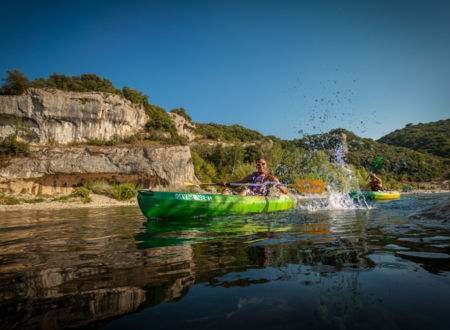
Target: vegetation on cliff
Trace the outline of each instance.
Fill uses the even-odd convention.
[[[421,152],[425,152],[436,155],[441,157],[450,158],[450,119],[449,119],[424,124],[420,123],[416,125],[408,124],[402,129],[390,133],[377,140],[379,142],[395,146],[404,147],[412,149]]]
[[[239,125],[233,125],[229,126],[212,123],[207,124],[199,123],[195,123],[196,127],[195,133],[202,136],[207,139],[216,140],[226,141],[231,142],[247,142],[251,141],[260,140],[265,137],[257,131],[246,128]]]
[[[54,73],[47,78],[37,78],[30,82],[24,73],[17,70],[7,71],[8,77],[2,80],[5,81],[0,90],[0,94],[7,95],[21,95],[29,88],[50,88],[73,92],[100,92],[116,94],[125,98],[135,104],[141,105],[145,110],[150,119],[147,128],[150,134],[150,139],[165,141],[170,143],[179,144],[185,143],[185,140],[179,136],[172,120],[167,112],[159,106],[150,104],[148,96],[140,91],[132,89],[125,85],[121,90],[116,88],[110,80],[100,77],[95,74],[83,74],[79,76],[67,76],[63,74]],[[158,131],[169,132],[170,138],[164,138]],[[184,110],[178,109],[173,109],[175,113],[184,111],[184,115],[188,117]]]

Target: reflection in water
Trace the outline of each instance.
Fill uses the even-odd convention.
[[[405,328],[436,327],[449,320],[445,309],[449,302],[449,225],[432,219],[408,219],[420,206],[420,196],[409,196],[397,201],[372,205],[372,209],[317,210],[313,212],[299,209],[271,214],[227,217],[146,221],[135,206],[106,209],[2,212],[0,224],[0,308],[2,328],[49,328],[100,326],[115,328],[145,326],[152,323],[152,328],[224,328],[249,326],[296,328],[300,326],[316,328]],[[422,206],[428,207],[447,197],[436,195]]]

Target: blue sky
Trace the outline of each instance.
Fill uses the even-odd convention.
[[[285,139],[298,138],[305,134],[326,132],[333,128],[344,127],[363,137],[378,138],[409,123],[427,122],[450,118],[450,0],[413,1],[270,1],[198,0],[162,1],[7,1],[3,0],[0,13],[0,38],[2,45],[0,56],[0,78],[6,78],[6,70],[19,69],[30,78],[47,77],[54,72],[69,75],[92,73],[111,80],[116,87],[128,86],[149,95],[150,102],[169,110],[183,106],[195,122],[213,122],[228,125],[237,124]]]

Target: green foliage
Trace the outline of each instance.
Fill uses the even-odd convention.
[[[77,188],[72,192],[71,196],[74,197],[80,197],[84,203],[88,203],[92,201],[92,200],[89,195],[90,195],[91,191],[87,186],[82,186],[78,188]]]
[[[186,112],[184,108],[175,108],[177,109],[172,109],[170,112],[181,116],[187,120],[189,122],[193,121],[192,120],[192,119]]]
[[[66,91],[81,92],[104,92],[117,94],[121,94],[120,90],[115,89],[111,81],[100,77],[95,74],[83,74],[80,76],[74,76],[70,77],[62,74],[53,73],[48,79],[40,78],[34,79],[30,86],[30,87],[37,88],[53,88],[62,90]]]
[[[126,137],[122,139],[123,143],[134,145],[135,144],[139,141],[139,138],[137,134],[133,135],[131,135]]]
[[[158,140],[173,144],[186,144],[187,140],[179,136],[177,132],[176,128],[172,120],[167,112],[162,108],[158,106],[154,105],[150,105],[145,108],[146,112],[150,119],[150,120],[147,124],[147,128],[150,133],[152,133],[150,140]],[[170,138],[166,139],[160,137],[157,133],[157,131],[164,131],[170,133]]]
[[[46,201],[42,198],[37,198],[33,199],[22,199],[22,202],[30,204],[34,204],[43,202]]]
[[[2,79],[7,82],[1,86],[0,94],[9,95],[20,95],[24,93],[31,85],[29,80],[23,72],[14,69],[13,71],[7,71],[9,77]]]
[[[150,105],[148,99],[148,95],[144,94],[138,90],[134,90],[126,86],[124,86],[122,90],[123,96],[127,99],[133,103],[137,104],[141,104],[143,107],[147,109]]]
[[[88,189],[94,193],[99,195],[103,195],[111,197],[115,197],[115,191],[114,186],[108,183],[100,181],[96,181],[94,182],[89,182],[85,185]]]
[[[132,183],[114,184],[110,184],[106,182],[96,181],[94,182],[89,182],[82,187],[78,188],[76,191],[78,192],[77,195],[80,195],[79,191],[77,190],[81,189],[81,194],[84,194],[79,197],[86,196],[84,195],[90,196],[87,192],[91,192],[96,194],[108,196],[116,199],[120,201],[126,201],[136,197],[138,192],[139,186]]]
[[[73,196],[71,195],[66,195],[58,197],[52,199],[51,201],[58,201],[65,202],[69,202],[70,200]]]
[[[101,140],[96,138],[92,138],[87,140],[86,144],[96,146],[112,146],[120,144],[123,141],[119,137],[115,135],[109,140]]]
[[[416,125],[408,124],[403,129],[397,130],[384,136],[378,140],[378,142],[396,146],[409,148],[420,152],[424,152],[436,155],[441,157],[450,158],[450,119],[442,120],[425,124],[420,123]]]
[[[194,170],[195,173],[198,179],[202,182],[211,182],[216,176],[216,170],[215,166],[202,158],[201,158],[197,152],[191,150],[191,157],[193,162]]]
[[[262,140],[264,136],[258,132],[238,125],[233,125],[229,126],[212,123],[207,124],[199,123],[195,123],[196,127],[195,133],[201,135],[207,139],[227,141],[234,142],[246,142],[258,140]]]
[[[115,185],[114,188],[115,194],[114,194],[116,199],[120,201],[127,201],[137,196],[138,190],[139,189],[136,185],[129,183],[125,183],[123,184]]]
[[[435,179],[448,179],[450,161],[427,154],[416,152],[406,148],[395,147],[379,143],[369,139],[362,139],[348,131],[337,129],[324,134],[308,136],[300,140],[287,141],[278,139],[269,140],[265,139],[260,143],[244,147],[239,144],[229,146],[198,144],[191,148],[191,152],[196,176],[202,181],[211,181],[216,182],[222,180],[230,182],[239,180],[256,170],[254,163],[256,159],[261,157],[265,158],[269,165],[269,171],[278,177],[282,183],[293,183],[300,179],[322,179],[334,189],[355,189],[358,184],[363,185],[367,182],[368,172],[371,168],[377,156],[384,158],[375,171],[381,176],[386,187],[395,187],[399,182],[428,181]],[[345,156],[346,167],[342,167],[339,157],[341,133],[347,134],[348,152]]]
[[[0,205],[15,205],[20,204],[20,200],[17,198],[13,196],[8,196],[0,195]]]
[[[435,156],[414,151],[410,149],[401,147],[396,147],[374,141],[371,139],[366,139],[358,137],[351,132],[341,129],[337,129],[325,134],[313,135],[304,138],[300,140],[294,140],[293,143],[302,146],[311,151],[318,149],[328,151],[336,150],[339,146],[339,135],[344,132],[347,136],[348,152],[345,157],[346,163],[353,165],[358,169],[363,168],[370,170],[377,156],[381,156],[383,159],[375,171],[386,181],[389,178],[399,181],[429,181],[435,179],[444,179],[448,172],[450,161]],[[333,155],[334,153],[330,153],[330,160],[334,162]]]
[[[174,124],[173,123],[170,117],[166,111],[162,108],[158,106],[152,105],[151,104],[147,110],[147,114],[148,114],[151,119],[151,120],[148,124],[148,128],[166,131],[175,130]]]
[[[31,204],[40,203],[46,201],[42,198],[38,198],[30,199],[18,198],[14,196],[6,196],[2,194],[0,194],[0,205],[17,205],[22,203],[26,203]]]
[[[20,154],[27,156],[30,154],[30,148],[28,143],[18,141],[17,138],[16,134],[12,134],[2,139],[0,139],[0,158],[3,158],[9,156],[17,156]]]

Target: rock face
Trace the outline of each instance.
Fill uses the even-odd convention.
[[[178,135],[184,137],[188,139],[188,141],[191,141],[196,137],[194,133],[195,127],[196,129],[195,125],[186,120],[185,118],[177,114],[173,113],[170,112],[169,114],[176,128]]]
[[[184,181],[196,181],[189,146],[161,146],[150,144],[131,147],[32,147],[32,157],[13,158],[0,164],[0,192],[16,194],[20,193],[57,195],[70,193],[73,188],[89,181],[105,181],[113,183],[132,182],[137,183],[144,188],[158,188],[162,186],[181,186]]]
[[[135,134],[142,130],[149,119],[142,107],[134,104],[119,95],[96,92],[83,93],[62,91],[51,89],[29,89],[25,94],[17,96],[0,96],[0,137],[4,137],[15,132],[17,124],[13,121],[19,120],[31,127],[31,136],[27,137],[28,142],[40,143],[45,144],[51,142],[65,144],[73,141],[84,142],[90,139],[109,140],[116,135],[121,138]]]

